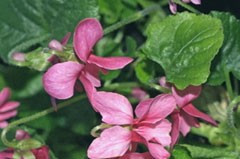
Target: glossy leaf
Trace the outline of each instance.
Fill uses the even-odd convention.
[[[170,16],[162,21],[157,23],[150,24],[147,30],[147,36],[148,38],[144,48],[144,52],[151,60],[155,61],[161,65],[165,71],[166,75],[168,81],[175,84],[179,89],[183,89],[190,85],[200,85],[206,81],[210,73],[210,65],[212,60],[217,53],[222,44],[223,38],[223,33],[222,28],[221,21],[215,18],[205,15],[197,15],[189,13],[182,13],[175,16]]]

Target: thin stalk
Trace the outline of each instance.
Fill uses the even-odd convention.
[[[177,4],[190,11],[194,13],[199,14],[200,12],[199,11],[188,4],[183,2],[180,0],[172,0],[173,2]]]
[[[230,99],[231,101],[234,97],[234,95],[232,87],[230,77],[230,75],[229,71],[225,70],[224,69],[224,74],[226,83],[227,91]]]
[[[19,148],[16,146],[16,142],[12,142],[7,139],[6,135],[10,129],[17,127],[18,125],[26,123],[37,119],[55,111],[54,107],[51,107],[47,109],[32,115],[27,117],[22,118],[11,123],[5,128],[3,130],[1,135],[1,139],[4,145],[6,145],[8,147],[15,148]],[[82,99],[86,98],[86,96],[87,95],[83,94],[66,101],[59,104],[58,105],[58,110],[68,106]]]
[[[109,33],[114,31],[128,24],[136,21],[146,16],[147,15],[160,9],[160,6],[156,5],[153,5],[149,7],[132,15],[133,16],[130,16],[117,23],[110,26],[105,29],[104,30],[104,35],[109,34]]]

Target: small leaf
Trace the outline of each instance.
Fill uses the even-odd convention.
[[[206,81],[210,73],[210,65],[212,60],[217,53],[222,44],[223,40],[223,34],[221,21],[216,18],[210,16],[204,15],[197,15],[189,13],[182,13],[175,16],[170,16],[160,22],[150,24],[147,30],[147,36],[148,38],[144,47],[144,51],[148,58],[158,63],[162,66],[165,71],[166,75],[168,81],[175,84],[179,89],[183,89],[190,85],[200,85]]]
[[[175,146],[175,147],[172,153],[171,159],[192,159],[189,153],[186,149],[186,148],[179,146]]]

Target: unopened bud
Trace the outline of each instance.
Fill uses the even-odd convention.
[[[12,59],[16,61],[21,62],[25,61],[25,54],[23,53],[17,52],[12,54]]]
[[[51,40],[48,45],[49,48],[53,50],[59,51],[63,51],[63,46],[59,41],[55,40]]]

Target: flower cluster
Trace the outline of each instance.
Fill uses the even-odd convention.
[[[172,1],[174,0],[169,0],[169,8],[172,13],[175,14],[177,13],[177,4]],[[181,0],[185,3],[190,3],[191,2],[196,5],[200,5],[201,4],[201,0]]]
[[[131,93],[141,102],[137,105],[134,113],[131,105],[127,98],[119,94],[111,92],[97,91],[95,87],[100,87],[101,83],[98,75],[99,72],[106,73],[110,70],[120,69],[124,67],[133,60],[128,57],[101,57],[95,56],[92,52],[92,48],[103,35],[103,31],[101,25],[96,19],[88,18],[80,22],[76,27],[73,38],[73,47],[75,52],[76,60],[52,62],[53,64],[43,76],[43,84],[45,89],[53,98],[62,99],[66,99],[72,97],[74,93],[74,89],[79,86],[77,80],[81,82],[92,105],[95,111],[101,114],[103,123],[96,129],[101,132],[88,148],[88,157],[92,159],[103,159],[107,158],[120,159],[131,159],[135,158],[144,159],[166,159],[170,157],[170,153],[166,150],[173,147],[177,141],[181,132],[185,137],[192,127],[200,127],[197,118],[203,119],[211,124],[216,126],[217,124],[212,118],[196,109],[191,102],[198,97],[201,91],[201,86],[190,86],[183,90],[179,90],[171,84],[166,82],[165,78],[160,78],[160,85],[169,89],[171,93],[165,94],[161,94],[153,98],[148,98],[148,94],[138,88]],[[58,51],[62,52],[69,38],[69,34],[60,42],[54,40],[49,43],[49,48]],[[145,146],[149,152],[138,153],[136,148],[140,146]],[[96,135],[98,133],[92,133]]]
[[[12,149],[14,148],[9,148],[1,152],[0,153],[0,158],[3,159],[12,159],[17,156],[22,159],[27,159],[26,156],[29,158],[31,158],[28,156],[34,156],[35,158],[36,159],[50,159],[49,154],[49,150],[47,146],[41,146],[40,148],[32,149],[29,151],[19,151]],[[31,138],[29,134],[23,130],[20,129],[16,131],[16,133],[15,137],[17,141],[19,141],[29,139]]]
[[[16,108],[20,105],[19,102],[13,101],[8,101],[11,95],[10,89],[8,88],[4,88],[0,93],[0,128],[3,128],[7,126],[8,124],[8,122],[6,120],[15,116],[16,116],[17,112]]]

